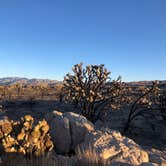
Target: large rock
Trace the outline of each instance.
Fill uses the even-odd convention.
[[[63,113],[56,111],[54,111],[46,115],[46,117],[45,117],[50,127],[50,134],[55,147],[57,153],[68,153],[70,151],[71,141],[70,128],[69,124],[69,120],[65,117],[64,118]]]
[[[94,128],[93,124],[89,121],[83,116],[72,112],[66,112],[68,113],[64,113],[64,117],[65,117],[69,120],[71,135],[72,147],[70,147],[74,150],[77,145],[82,142],[83,142],[84,139],[86,134],[89,133],[89,132],[94,130]]]
[[[83,141],[86,134],[95,129],[92,123],[88,121],[85,117],[82,116],[72,112],[62,113],[57,111],[53,111],[53,112],[47,114],[46,117],[45,117],[50,127],[50,132],[52,139],[53,140],[56,152],[60,153],[62,154],[67,153],[75,149],[75,147]]]
[[[87,152],[89,150],[90,146],[94,152],[103,159],[108,160],[110,159],[113,162],[118,162],[125,163],[133,165],[138,165],[145,162],[149,162],[149,158],[147,152],[146,152],[138,145],[132,140],[123,136],[118,132],[113,130],[106,129],[102,128],[104,129],[97,130],[86,135],[84,142],[77,146],[76,151],[81,148],[84,152]]]

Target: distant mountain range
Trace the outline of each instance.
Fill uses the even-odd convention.
[[[37,78],[30,79],[22,77],[3,77],[5,78],[0,78],[0,85],[11,85],[15,84],[20,83],[27,85],[35,85],[44,83],[47,84],[54,84],[62,82],[57,80],[43,79],[35,79]],[[151,81],[135,81],[131,82],[125,82],[129,85],[134,86],[145,85],[149,85],[153,82]],[[166,80],[162,80],[164,81],[159,81],[160,85],[162,86],[162,85],[166,86]]]
[[[46,79],[37,79],[33,78],[35,79],[31,79],[20,77],[3,77],[5,78],[0,78],[0,85],[11,85],[15,84],[20,83],[27,85],[35,85],[43,83],[50,84],[55,84],[61,81]]]
[[[144,85],[148,85],[152,84],[152,81],[135,81],[131,82],[127,82],[127,84],[134,86]],[[166,85],[166,80],[160,80],[159,83],[159,85]]]

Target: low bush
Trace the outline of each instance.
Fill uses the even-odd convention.
[[[16,122],[5,119],[0,125],[0,138],[1,146],[4,152],[9,153],[21,153],[25,155],[29,154],[32,155],[38,156],[50,151],[53,149],[53,144],[51,140],[50,136],[48,132],[49,131],[49,127],[46,121],[45,120],[39,121],[35,126],[34,122],[34,118],[29,115],[27,115],[22,118],[21,117],[21,121]]]

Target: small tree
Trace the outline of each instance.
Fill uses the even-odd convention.
[[[17,98],[19,98],[21,94],[23,85],[21,83],[17,83],[16,85],[15,83],[16,95],[17,93]]]
[[[35,90],[35,87],[31,85],[30,84],[27,88],[27,95],[28,99],[27,103],[29,104],[30,108],[31,109],[32,109],[34,104],[35,104],[35,99],[37,98],[37,94]]]
[[[55,90],[54,88],[55,92],[55,94],[54,92],[56,99],[60,102],[64,101],[63,100],[63,96],[64,98],[65,92],[63,91],[64,89],[64,85],[61,83],[59,83],[55,85]]]
[[[140,86],[136,87],[133,89],[131,87],[127,87],[122,90],[124,90],[123,92],[124,102],[129,105],[130,109],[129,108],[129,113],[126,124],[124,128],[124,132],[127,132],[129,128],[132,121],[138,116],[143,116],[146,114],[150,114],[150,112],[149,111],[154,109],[156,103],[155,102],[156,96],[158,96],[158,93],[159,89],[157,85],[159,83],[156,81],[154,82],[152,82],[152,86],[148,87],[144,86]]]
[[[6,85],[1,86],[2,90],[1,88],[2,94],[2,100],[6,100],[7,98],[8,86]]]
[[[118,96],[119,98],[119,96],[121,92],[121,79],[119,76],[117,80],[111,80],[110,76],[111,74],[104,66],[103,64],[99,65],[89,65],[84,68],[82,63],[74,65],[73,69],[73,74],[67,74],[64,79],[64,90],[66,93],[65,99],[69,102],[72,102],[80,108],[82,114],[90,120],[95,121],[98,119],[103,108],[111,102],[113,103]]]

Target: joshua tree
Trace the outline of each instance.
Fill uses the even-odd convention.
[[[111,74],[104,66],[103,64],[99,65],[89,65],[84,68],[82,63],[74,65],[73,69],[73,74],[67,74],[64,79],[64,90],[66,93],[65,99],[69,102],[75,103],[80,109],[82,114],[88,118],[89,120],[96,121],[100,115],[101,112],[103,108],[111,102],[113,103],[118,96],[119,98],[119,96],[121,92],[121,79],[119,76],[117,80],[111,80],[110,76]]]
[[[65,94],[64,89],[64,85],[61,83],[59,83],[55,85],[55,95],[59,102],[62,102],[63,100],[63,98]]]
[[[40,83],[36,85],[33,87],[33,90],[36,94],[36,98],[39,98],[44,99],[44,97],[48,95],[49,88],[48,90],[49,87],[48,84],[42,83]]]
[[[17,83],[15,86],[18,99],[20,97],[23,85],[21,83]]]
[[[42,100],[44,97],[44,96],[48,95],[48,85],[44,85],[44,84],[40,86],[40,91]]]
[[[33,106],[35,103],[36,95],[37,97],[36,92],[34,86],[30,85],[27,87],[27,88],[28,102],[31,110],[33,107]]]
[[[7,97],[8,87],[7,85],[3,85],[5,86],[1,86],[0,88],[2,92],[2,99],[5,100],[6,100]]]
[[[157,81],[153,82],[152,81],[152,86],[148,87],[136,87],[133,91],[131,87],[129,88],[125,87],[123,92],[124,98],[123,98],[125,103],[129,105],[130,107],[129,113],[126,124],[124,128],[124,132],[127,132],[129,128],[132,121],[138,116],[143,116],[146,114],[150,114],[150,110],[154,110],[153,109],[155,105],[155,97],[159,95],[158,94],[159,89],[157,85],[159,83]]]
[[[5,93],[5,98],[9,100],[9,102],[12,98],[13,94],[13,86],[11,85],[7,85],[7,86],[3,88],[5,88],[4,91],[5,89],[4,95]]]

